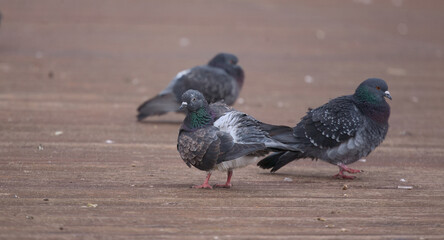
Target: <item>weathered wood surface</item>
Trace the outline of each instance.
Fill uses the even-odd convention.
[[[0,33],[0,239],[349,239],[444,239],[444,127],[444,18],[442,1],[195,1],[43,1],[0,1],[0,10],[3,15]],[[325,163],[306,160],[291,164],[275,174],[250,166],[234,172],[233,189],[201,190],[188,188],[203,181],[206,173],[186,167],[175,148],[181,115],[171,114],[139,123],[135,121],[135,110],[139,103],[163,89],[179,70],[203,63],[221,50],[237,54],[246,73],[246,82],[241,95],[244,101],[235,107],[265,122],[294,125],[309,107],[316,107],[333,97],[353,92],[358,83],[369,77],[386,78],[393,97],[391,127],[385,142],[364,161],[351,166],[366,170],[353,181],[337,180],[330,178],[338,169]],[[214,173],[212,183],[225,181],[225,173]],[[399,190],[397,186],[412,186],[412,190]]]

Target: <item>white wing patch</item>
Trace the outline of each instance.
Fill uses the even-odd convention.
[[[191,71],[189,68],[178,73],[175,78],[171,81],[165,89],[158,94],[161,95],[166,94],[171,92],[175,84],[176,84],[178,79],[179,79],[183,76],[187,74]]]
[[[216,121],[214,122],[214,126],[218,128],[219,128],[220,131],[228,133],[231,135],[236,144],[238,139],[237,134],[238,130],[237,125],[239,118],[238,113],[234,111],[232,111],[226,113],[222,116]]]

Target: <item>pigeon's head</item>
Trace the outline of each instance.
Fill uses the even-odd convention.
[[[361,83],[356,90],[354,95],[358,100],[369,103],[377,104],[377,103],[385,101],[384,98],[387,98],[391,100],[392,98],[389,91],[388,90],[388,86],[386,82],[384,80],[376,78],[370,78]]]
[[[190,112],[194,112],[202,108],[203,107],[207,107],[208,103],[204,96],[199,91],[190,89],[183,93],[182,98],[182,103],[180,107],[180,109],[186,109]]]
[[[235,55],[227,53],[219,53],[209,61],[208,65],[216,67],[220,67],[222,68],[225,66],[233,66],[237,64],[238,63],[238,59]]]
[[[214,67],[220,68],[225,70],[227,73],[235,78],[238,84],[239,88],[242,88],[244,80],[244,73],[242,68],[238,65],[237,66],[238,60],[238,59],[235,55],[227,53],[218,53],[214,58],[209,61],[208,65]]]

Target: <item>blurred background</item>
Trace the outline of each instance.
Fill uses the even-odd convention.
[[[230,52],[237,55],[247,77],[239,102],[235,107],[267,122],[294,125],[309,107],[317,107],[333,97],[352,93],[360,82],[369,77],[385,78],[393,95],[391,125],[387,142],[391,143],[390,136],[401,137],[413,135],[420,142],[440,141],[436,134],[444,135],[441,125],[444,115],[443,107],[444,45],[442,2],[430,0],[424,1],[394,0],[382,1],[358,0],[318,1],[165,1],[59,1],[55,0],[35,1],[0,1],[2,17],[0,35],[1,121],[48,125],[115,123],[120,125],[133,122],[137,106],[163,89],[180,70],[207,63],[217,52]],[[158,120],[162,121],[182,121],[182,115],[171,114]]]

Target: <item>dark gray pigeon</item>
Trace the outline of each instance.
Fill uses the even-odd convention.
[[[203,95],[199,92],[195,90],[188,90],[183,94],[181,107],[186,109],[187,114],[179,131],[177,148],[181,157],[189,167],[193,166],[208,173],[206,180],[202,185],[194,186],[194,188],[212,188],[208,182],[213,170],[228,171],[227,180],[225,184],[214,186],[227,188],[231,187],[231,177],[234,169],[248,165],[256,162],[254,155],[263,155],[267,153],[271,150],[279,151],[291,149],[295,151],[299,149],[284,144],[276,140],[273,136],[292,136],[292,128],[284,126],[276,126],[263,123],[244,113],[235,110],[220,102],[214,103],[209,105]]]
[[[339,97],[331,100],[326,104],[313,110],[309,109],[307,113],[293,129],[293,140],[287,140],[289,144],[293,144],[302,150],[302,152],[294,151],[281,152],[275,153],[261,160],[257,165],[265,169],[270,169],[274,172],[292,161],[304,158],[320,159],[327,162],[339,166],[339,172],[335,177],[353,180],[354,176],[345,175],[344,172],[353,173],[358,173],[363,171],[352,169],[346,166],[366,156],[380,144],[384,139],[387,133],[389,125],[388,121],[390,113],[390,107],[384,99],[385,97],[392,99],[385,81],[381,79],[372,78],[366,80],[360,84],[353,95]]]
[[[194,89],[200,91],[205,97],[208,102],[212,103],[223,100],[227,105],[233,105],[238,97],[244,81],[244,74],[242,69],[238,64],[238,58],[234,55],[226,53],[219,53],[206,65],[198,66],[179,72],[177,75],[163,91],[153,98],[148,100],[139,106],[137,119],[140,121],[149,116],[160,115],[170,112],[177,112],[181,102],[181,97],[184,92],[190,89]]]

